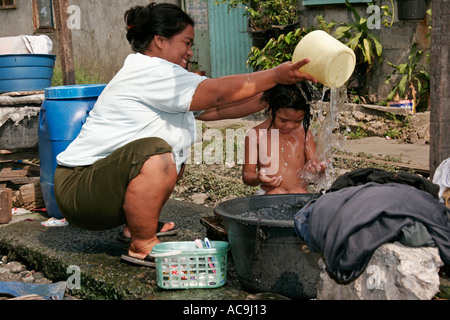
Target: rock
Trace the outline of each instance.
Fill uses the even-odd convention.
[[[13,206],[27,209],[31,210],[44,207],[45,205],[43,198],[39,180],[38,180],[31,183],[21,186],[17,192],[16,191],[13,200]]]
[[[367,134],[370,136],[384,136],[388,129],[389,128],[384,121],[372,121],[366,130]]]
[[[4,272],[6,273],[0,273],[0,281],[13,281],[18,282],[22,281],[22,276],[19,274],[8,272]]]
[[[9,272],[14,273],[18,273],[22,272],[25,268],[22,264],[18,262],[13,261],[8,263],[7,264],[2,266],[2,267],[0,268],[9,270]]]
[[[438,252],[438,248],[428,247],[415,248],[403,246],[399,243],[389,243],[381,246],[374,252],[365,270],[358,278],[347,284],[339,284],[329,276],[325,269],[325,264],[322,260],[319,264],[321,267],[317,298],[319,300],[431,300],[439,291],[440,282],[439,275],[439,269],[443,264]]]
[[[37,272],[34,270],[27,270],[26,266],[19,262],[15,261],[11,261],[7,263],[7,256],[2,256],[0,260],[4,264],[0,264],[0,282],[5,281],[10,281],[30,283],[41,284],[49,284],[53,282],[43,276],[45,275],[41,272]]]
[[[196,193],[191,196],[192,201],[196,204],[203,205],[208,198],[209,196],[205,193]]]
[[[185,186],[177,185],[176,185],[174,189],[175,192],[181,194],[187,191],[189,188]]]
[[[27,273],[29,274],[27,275],[23,277],[22,276],[22,281],[26,283],[34,283],[35,279],[31,273]]]

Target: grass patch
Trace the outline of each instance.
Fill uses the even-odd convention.
[[[109,79],[101,74],[99,71],[100,68],[98,66],[94,66],[88,70],[83,68],[77,64],[75,64],[75,79],[77,85],[88,84],[101,84],[109,82]],[[57,62],[54,68],[52,82],[52,86],[63,86],[63,79],[61,63]]]

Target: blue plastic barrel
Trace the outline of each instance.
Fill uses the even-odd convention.
[[[10,54],[8,55],[0,55],[0,93],[19,91],[40,91],[51,86],[53,72],[56,56],[48,54]]]
[[[49,216],[59,219],[64,218],[56,203],[53,188],[54,173],[57,165],[56,160],[57,155],[66,149],[71,142],[77,137],[89,113],[92,109],[98,97],[106,86],[105,84],[95,84],[93,85],[80,85],[53,87],[45,89],[45,99],[41,107],[39,118],[38,139],[40,163],[40,181],[43,198]]]

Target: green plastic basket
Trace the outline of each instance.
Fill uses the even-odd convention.
[[[164,289],[214,288],[220,287],[225,284],[227,272],[227,254],[230,248],[228,242],[220,241],[211,241],[211,248],[197,248],[195,242],[166,242],[155,245],[150,255],[154,257],[156,262],[157,282],[158,286]]]

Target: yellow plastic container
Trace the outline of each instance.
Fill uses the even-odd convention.
[[[356,62],[356,58],[354,52],[348,47],[324,31],[320,30],[316,30],[309,33],[301,40],[294,51],[292,61],[295,63],[306,58],[310,58],[310,62],[299,70],[314,77],[320,82],[327,87],[339,87],[343,86],[353,73]]]

